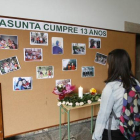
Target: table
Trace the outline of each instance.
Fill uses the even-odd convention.
[[[93,106],[98,105],[101,103],[99,102],[95,102],[90,104],[86,104],[82,106],[71,107],[73,106],[60,105],[59,118],[60,116],[59,120],[60,118],[59,123],[59,139],[62,140],[61,131],[61,111],[63,108],[64,112],[68,113],[67,114],[68,124],[68,140],[70,140],[70,111],[72,110],[81,108],[91,106],[91,133],[93,133]]]

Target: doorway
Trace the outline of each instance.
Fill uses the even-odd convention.
[[[125,20],[124,27],[124,31],[132,33],[135,33],[136,35],[136,54],[135,58],[136,56],[136,60],[135,63],[136,61],[135,70],[135,75],[139,82],[140,82],[140,24],[130,22],[126,21]]]
[[[136,34],[136,68],[135,69],[136,77],[138,80],[139,82],[140,80],[140,34]]]

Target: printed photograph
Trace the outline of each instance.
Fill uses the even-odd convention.
[[[89,48],[96,49],[100,49],[101,47],[101,39],[99,38],[89,38]]]
[[[54,77],[54,67],[52,66],[37,66],[36,69],[37,79],[41,79],[52,78]]]
[[[86,44],[82,43],[72,43],[72,54],[81,55],[85,55],[86,53]]]
[[[82,69],[82,77],[94,77],[95,75],[95,68],[92,66],[83,66]]]
[[[61,85],[59,84],[66,85],[68,84],[71,85],[71,79],[59,79],[61,80],[56,80],[56,86]]]
[[[13,80],[13,90],[16,91],[27,90],[31,90],[32,88],[32,78],[30,77],[14,77]]]
[[[9,35],[0,35],[0,49],[12,49],[10,50],[18,49],[18,37],[17,36]]]
[[[64,53],[63,46],[63,38],[57,37],[52,37],[52,54],[63,54]]]
[[[43,59],[42,49],[40,48],[24,48],[24,61],[42,61]]]
[[[30,32],[30,44],[33,45],[48,45],[48,33],[38,32]]]
[[[97,52],[95,58],[95,62],[103,65],[106,65],[107,60],[107,56],[103,54]]]
[[[16,56],[8,58],[1,60],[0,61],[0,72],[2,75],[5,74],[15,71],[20,69],[20,65]]]
[[[77,70],[77,60],[75,59],[63,59],[62,62],[62,70],[65,71]]]

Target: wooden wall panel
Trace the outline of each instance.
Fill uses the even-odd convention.
[[[0,34],[13,35],[18,35],[18,40],[19,46],[18,50],[0,50],[0,60],[13,56],[17,56],[21,66],[20,70],[3,75],[0,75],[0,82],[2,86],[3,117],[4,123],[4,136],[6,137],[12,135],[46,127],[57,125],[59,122],[59,109],[57,105],[57,96],[51,93],[55,85],[55,80],[62,79],[72,79],[72,84],[76,85],[76,91],[80,85],[84,88],[84,92],[88,92],[90,88],[95,87],[100,94],[105,85],[103,81],[107,78],[107,67],[94,62],[96,52],[98,52],[106,55],[112,50],[118,48],[122,48],[126,50],[129,54],[131,58],[133,67],[132,66],[133,73],[135,70],[135,34],[132,34],[108,30],[106,38],[101,37],[101,49],[88,49],[88,40],[89,36],[57,33],[48,33],[49,41],[47,46],[34,45],[30,45],[30,31],[28,30],[4,29],[2,27],[0,30]],[[13,91],[13,77],[33,77],[33,90],[27,91]],[[23,48],[43,48],[43,62],[24,62]],[[36,79],[36,66],[48,66],[53,64],[54,68],[54,78],[50,79]],[[64,55],[52,55],[51,47],[51,37],[62,37],[64,42]],[[77,110],[73,110],[71,113],[71,121],[80,119],[90,117],[91,109],[89,107]],[[77,66],[78,66],[76,71],[62,71],[62,59],[71,59],[73,58],[77,59]],[[72,55],[72,43],[86,43],[86,55]],[[95,77],[91,78],[81,78],[81,66],[95,66]],[[66,122],[66,116],[62,115],[63,119],[62,122]],[[98,111],[98,106],[95,110],[95,116]],[[93,38],[99,38],[98,36]]]

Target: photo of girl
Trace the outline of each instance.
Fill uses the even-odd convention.
[[[14,77],[13,80],[13,90],[15,91],[19,90],[17,91],[24,90],[31,90],[32,88],[32,78],[30,77]]]
[[[2,75],[5,74],[15,71],[20,69],[20,66],[18,60],[16,56],[13,57],[1,60],[0,61],[0,72]]]
[[[77,70],[77,60],[75,59],[63,59],[62,62],[62,70],[64,71],[66,71],[71,70],[69,71],[73,70]]]
[[[17,36],[9,35],[0,35],[0,49],[10,49],[11,50],[18,49],[18,37]]]
[[[86,53],[86,44],[82,43],[72,43],[72,54],[77,55],[85,55]]]
[[[94,77],[95,75],[95,68],[92,66],[83,66],[82,69],[82,77]]]
[[[61,80],[56,80],[56,86],[61,85],[59,84],[66,85],[68,84],[71,85],[71,79],[59,79]]]
[[[53,78],[54,76],[54,67],[52,66],[38,66],[37,65],[36,70],[37,79],[42,79],[49,78]]]
[[[63,46],[63,38],[59,37],[52,37],[52,54],[63,54],[64,53]]]
[[[48,33],[38,32],[30,32],[30,44],[33,45],[48,45]]]
[[[101,39],[99,38],[89,38],[89,48],[94,49],[100,49],[101,47]]]
[[[42,61],[43,59],[42,49],[40,48],[25,48],[24,51],[24,61],[31,61],[29,62],[34,61]]]
[[[107,60],[107,56],[103,54],[97,52],[95,58],[95,62],[103,65],[106,65]]]

